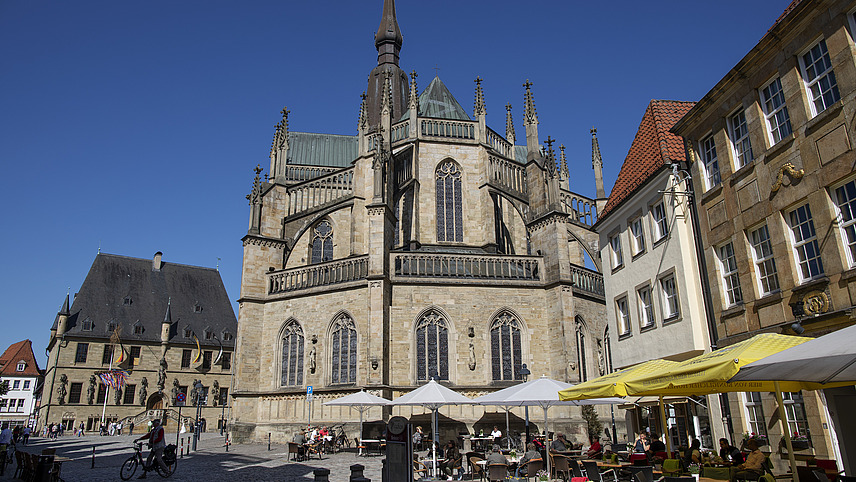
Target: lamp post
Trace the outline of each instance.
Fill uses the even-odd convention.
[[[203,395],[203,386],[201,382],[202,381],[198,381],[194,386],[194,390],[196,390],[196,413],[195,428],[193,442],[193,450],[196,451],[197,447],[198,440],[200,436],[201,424],[200,422],[202,403],[206,402],[202,399]]]
[[[528,405],[524,407],[525,413],[525,433],[526,441],[525,445],[528,447],[529,440],[530,436],[529,417],[528,409]],[[528,377],[532,372],[527,368],[527,364],[523,363],[519,372],[519,373],[523,378],[524,383],[528,381]]]
[[[221,416],[221,421],[220,425],[221,425],[220,435],[222,436],[224,435],[226,422],[225,416],[226,400],[222,396],[222,390],[217,399],[218,399],[222,407]]]

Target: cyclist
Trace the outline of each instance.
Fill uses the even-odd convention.
[[[144,466],[142,475],[137,478],[142,479],[146,478],[147,471],[155,469],[152,463],[153,459],[157,461],[162,470],[167,471],[167,467],[163,459],[163,454],[165,446],[165,435],[164,430],[160,423],[159,418],[152,420],[152,427],[151,431],[139,438],[135,439],[135,442],[145,440],[149,440],[148,445],[150,449],[150,453]]]

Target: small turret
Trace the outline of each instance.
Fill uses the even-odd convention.
[[[162,322],[161,331],[162,358],[164,356],[167,350],[167,346],[169,341],[169,337],[172,325],[171,312],[171,298],[169,298],[164,318]]]
[[[281,112],[282,118],[280,122],[275,125],[275,132],[272,144],[270,156],[271,163],[269,173],[272,182],[284,177],[286,173],[288,146],[288,114],[291,112],[284,106]]]
[[[399,66],[399,55],[403,40],[396,17],[394,0],[384,0],[381,22],[375,37],[375,45],[378,52],[378,65],[369,73],[366,108],[369,129],[376,129],[380,121],[381,102],[386,93],[384,91],[388,76],[389,78],[391,93],[391,113],[400,115],[405,109],[408,85],[407,75]]]
[[[58,314],[57,323],[57,328],[55,333],[52,333],[52,336],[61,336],[65,334],[67,330],[67,326],[68,318],[70,315],[69,299],[70,297],[68,292],[60,311]]]

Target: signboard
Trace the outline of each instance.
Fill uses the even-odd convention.
[[[313,387],[311,386],[307,386],[307,400],[311,402],[313,399]]]
[[[176,397],[177,405],[181,406],[185,405],[186,397],[185,393],[179,392]]]

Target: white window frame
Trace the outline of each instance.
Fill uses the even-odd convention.
[[[25,380],[23,383],[22,391],[23,390],[28,390],[30,387],[30,380]]]
[[[741,107],[728,117],[728,121],[729,137],[731,142],[732,152],[734,159],[734,167],[735,171],[740,169],[751,163],[754,159],[748,127],[748,123],[745,116],[745,109]]]
[[[640,326],[643,329],[649,328],[656,325],[656,320],[654,312],[653,293],[650,285],[646,285],[637,289],[637,303],[639,308]]]
[[[621,244],[620,232],[610,237],[609,241],[611,258],[612,264],[612,269],[617,269],[623,266],[623,256]]]
[[[762,87],[759,91],[762,109],[765,116],[770,143],[774,145],[790,135],[793,131],[789,116],[787,105],[781,82],[781,78],[777,76]],[[781,102],[777,103],[780,96]],[[769,94],[765,93],[769,89]]]
[[[760,392],[743,392],[743,404],[746,417],[746,427],[748,432],[756,434],[758,436],[763,436],[766,440],[768,437],[766,426],[766,421],[763,408],[763,399]],[[755,400],[751,393],[758,393],[758,401]]]
[[[20,386],[21,382],[21,380],[14,380],[11,389],[14,390],[18,390]]]
[[[662,311],[664,323],[665,322],[674,320],[680,317],[680,303],[675,274],[673,273],[659,279],[660,289],[662,296]],[[668,291],[671,287],[671,293]]]
[[[18,363],[16,367],[16,371],[24,371],[26,367],[26,362],[21,361],[21,362]]]
[[[651,206],[651,213],[653,224],[653,231],[656,235],[654,241],[657,242],[668,236],[669,232],[668,221],[668,217],[664,201],[661,200]],[[661,216],[658,218],[658,211],[660,211]]]
[[[850,180],[833,187],[830,194],[835,206],[839,229],[849,267],[856,267],[856,179],[850,179]],[[844,199],[839,194],[839,189],[843,193]],[[852,187],[852,191],[848,192],[847,187]]]
[[[616,309],[617,321],[619,336],[625,336],[631,334],[632,330],[627,296],[623,296],[616,299]]]
[[[808,98],[812,117],[828,109],[831,105],[840,100],[840,94],[826,43],[824,38],[820,38],[798,56],[800,67]],[[816,68],[824,68],[818,73]],[[826,80],[826,86],[823,85]]]
[[[808,437],[810,441],[809,427],[805,407],[804,399],[800,392],[782,392],[783,406],[786,416],[786,420],[788,428],[792,437],[799,435]],[[795,399],[794,395],[797,395],[798,399]],[[801,413],[797,413],[798,409]]]
[[[780,290],[776,264],[769,233],[769,228],[766,223],[754,227],[747,230],[747,239],[751,248],[752,255],[755,268],[756,280],[758,284],[759,293],[763,296]]]
[[[701,140],[699,144],[699,151],[703,163],[705,174],[705,181],[706,189],[709,190],[721,184],[721,174],[719,166],[715,140],[714,135],[710,134]]]
[[[800,281],[801,283],[824,275],[824,271],[816,230],[813,221],[813,217],[808,202],[787,211],[786,220],[789,227],[795,262]],[[805,208],[806,220],[801,222],[797,219],[793,219],[796,213]],[[816,262],[817,270],[816,274],[811,272],[812,262]],[[803,226],[809,232],[803,233]],[[810,256],[810,250],[814,252],[814,256]],[[799,238],[796,236],[799,232]]]
[[[738,268],[733,242],[729,242],[716,248],[716,250],[719,262],[720,272],[722,279],[722,287],[727,307],[734,306],[742,303],[743,299],[742,290],[739,277]]]
[[[628,223],[631,243],[631,252],[632,256],[637,256],[645,251],[645,247],[644,224],[641,216],[635,218]]]

